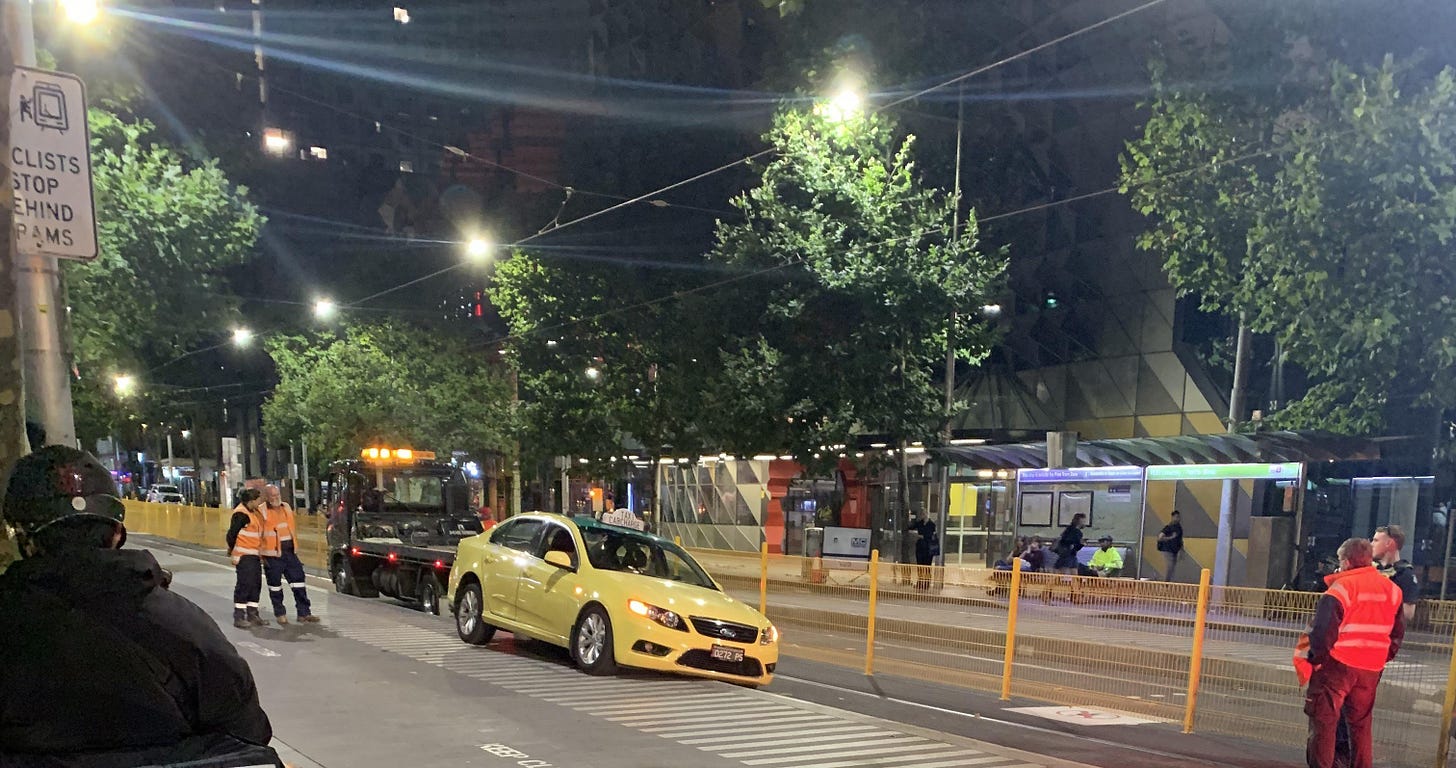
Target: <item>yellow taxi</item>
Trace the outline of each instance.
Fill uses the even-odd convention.
[[[761,613],[726,594],[685,550],[657,536],[592,520],[545,513],[529,513],[510,518],[488,532],[462,541],[449,577],[448,598],[460,639],[469,644],[487,644],[499,628],[567,648],[578,667],[589,674],[607,675],[624,666],[687,674],[754,686],[770,683],[779,657],[778,631]]]

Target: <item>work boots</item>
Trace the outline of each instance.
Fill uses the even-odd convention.
[[[251,607],[247,609],[247,621],[250,626],[269,626],[269,621],[261,617],[258,609]]]

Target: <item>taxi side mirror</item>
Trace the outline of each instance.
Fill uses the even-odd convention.
[[[552,550],[545,553],[545,561],[562,569],[576,571],[570,554],[557,550]]]

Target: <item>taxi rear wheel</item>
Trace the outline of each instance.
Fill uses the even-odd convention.
[[[472,582],[461,587],[461,592],[455,614],[458,635],[462,641],[474,645],[484,645],[492,639],[497,628],[485,622],[483,616],[483,600],[481,588],[478,583]]]
[[[588,674],[595,675],[611,675],[617,671],[613,648],[613,637],[610,619],[606,611],[601,606],[593,605],[582,612],[572,633],[571,642],[571,654],[578,667]]]

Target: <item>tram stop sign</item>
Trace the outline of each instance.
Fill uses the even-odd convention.
[[[9,111],[10,133],[9,161],[13,184],[15,244],[20,254],[92,261],[98,254],[84,84],[75,75],[16,66],[11,81]]]

